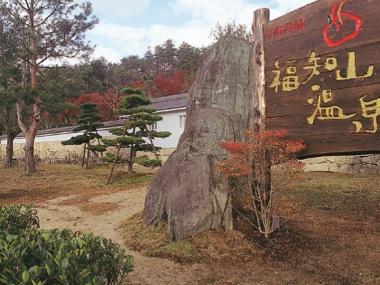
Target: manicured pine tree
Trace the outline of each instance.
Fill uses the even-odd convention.
[[[127,121],[123,127],[110,129],[110,132],[117,138],[111,139],[103,139],[103,143],[109,147],[117,148],[116,155],[108,153],[107,156],[108,161],[112,161],[113,163],[107,184],[111,182],[116,163],[122,161],[120,155],[121,149],[129,149],[129,154],[125,160],[128,165],[128,172],[132,174],[134,162],[135,162],[146,167],[157,167],[161,165],[161,161],[158,152],[161,148],[154,146],[154,138],[164,138],[169,137],[172,133],[165,131],[157,132],[152,126],[157,122],[162,120],[161,116],[155,114],[156,110],[148,106],[152,103],[148,99],[143,96],[143,91],[129,88],[124,88],[120,93],[128,95],[122,98],[120,105],[120,114],[128,115]],[[151,159],[146,156],[144,156],[137,158],[137,153],[140,152],[151,152],[155,154],[155,159]]]
[[[66,141],[62,142],[63,145],[80,145],[84,144],[84,147],[82,161],[82,167],[86,166],[88,169],[91,152],[92,153],[97,156],[99,152],[103,157],[103,152],[106,152],[106,147],[99,142],[102,137],[98,132],[97,129],[103,126],[99,113],[98,109],[96,105],[92,103],[85,103],[80,106],[80,112],[78,122],[79,126],[72,131],[77,132],[82,132],[84,134],[73,137]],[[95,139],[98,144],[91,144]]]

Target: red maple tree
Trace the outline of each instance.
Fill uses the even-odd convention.
[[[117,118],[118,108],[120,100],[120,95],[111,92],[103,93],[93,92],[95,93],[82,94],[77,98],[71,101],[72,104],[79,106],[84,103],[92,103],[96,104],[99,110],[100,115],[103,120],[109,120]],[[74,111],[72,115],[77,115],[78,111]]]
[[[184,92],[185,80],[185,75],[184,71],[180,70],[176,70],[169,76],[162,74],[158,74],[154,76],[153,86],[152,91],[152,96],[154,97],[165,96],[175,95]]]
[[[287,174],[281,176],[290,179],[295,179],[297,175],[289,175],[293,172],[298,174],[302,170],[303,164],[295,156],[305,148],[304,143],[300,141],[287,139],[288,131],[282,130],[263,130],[256,132],[246,131],[246,142],[224,142],[220,145],[228,152],[228,158],[219,164],[219,171],[227,178],[234,178],[233,187],[227,187],[233,197],[237,197],[238,202],[244,210],[234,209],[245,218],[267,238],[275,229],[273,221],[273,215],[276,190],[272,182],[272,169],[282,170]],[[276,176],[280,175],[281,171],[277,171]],[[247,217],[244,213],[248,213],[252,216]]]

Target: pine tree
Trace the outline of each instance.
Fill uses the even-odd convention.
[[[25,138],[25,174],[35,173],[34,146],[36,135],[42,124],[42,106],[44,101],[41,95],[41,84],[44,80],[42,74],[48,62],[57,59],[87,57],[93,48],[85,39],[85,33],[93,28],[98,21],[92,12],[92,5],[89,1],[69,0],[22,0],[1,0],[0,5],[1,21],[14,27],[17,35],[21,35],[17,46],[21,47],[21,51],[18,57],[23,64],[23,86],[27,92],[25,100],[17,100],[16,105],[19,126]],[[32,100],[31,112],[26,112],[27,106]]]
[[[199,63],[201,56],[201,50],[192,46],[189,44],[185,42],[183,42],[179,47],[176,54],[178,63],[177,64],[177,68],[184,71],[187,77],[194,77],[199,65]]]
[[[0,11],[0,83],[0,123],[3,134],[7,136],[6,154],[4,160],[4,167],[9,168],[13,166],[13,145],[15,137],[20,133],[20,129],[18,125],[16,109],[16,103],[20,92],[18,92],[21,86],[20,82],[22,81],[21,68],[18,58],[20,51],[19,40],[20,42],[20,35],[12,24],[4,20]]]
[[[83,134],[73,137],[66,141],[62,142],[63,145],[80,145],[84,144],[84,147],[82,161],[82,167],[86,166],[88,169],[91,152],[92,153],[97,156],[99,152],[103,157],[103,152],[106,152],[106,147],[99,142],[102,137],[98,132],[97,129],[103,126],[99,113],[98,109],[96,105],[92,103],[85,103],[80,106],[80,112],[78,122],[80,125],[73,130],[75,132],[83,132]],[[92,142],[96,140],[97,144],[93,145]]]
[[[127,121],[123,127],[110,129],[110,132],[117,138],[111,139],[104,139],[103,143],[109,147],[113,147],[117,149],[116,155],[108,153],[106,158],[113,160],[113,163],[107,184],[109,184],[112,178],[116,163],[122,161],[120,155],[121,149],[128,149],[129,153],[128,158],[125,159],[128,165],[128,172],[132,174],[134,162],[147,167],[157,167],[161,165],[161,162],[158,151],[161,149],[154,145],[154,138],[165,138],[171,135],[171,133],[166,131],[157,132],[152,126],[163,119],[160,115],[155,114],[156,110],[150,107],[151,102],[143,95],[142,91],[129,88],[124,88],[121,93],[129,95],[122,98],[120,105],[120,113],[128,116]],[[137,157],[137,152],[150,152],[154,153],[156,159],[151,159],[147,156]]]

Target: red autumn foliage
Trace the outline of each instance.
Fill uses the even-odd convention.
[[[118,95],[110,92],[108,93],[99,93],[93,92],[95,93],[83,94],[76,99],[71,101],[72,104],[79,106],[84,103],[88,103],[88,102],[96,104],[99,110],[99,113],[103,120],[108,120],[115,119],[117,112],[120,99]],[[78,112],[80,111],[75,111]]]
[[[247,143],[237,142],[225,142],[221,144],[222,148],[228,151],[229,153],[234,154],[241,154],[247,152],[251,147],[251,145]]]
[[[153,97],[174,95],[182,93],[184,91],[185,79],[185,75],[184,71],[180,70],[178,70],[173,72],[170,76],[166,76],[161,74],[158,74],[154,76],[154,81],[153,85],[152,92]]]
[[[303,166],[296,158],[296,155],[305,148],[303,142],[294,140],[287,139],[288,132],[285,130],[264,130],[257,132],[248,131],[246,134],[246,142],[225,142],[220,145],[228,152],[228,158],[218,165],[219,170],[225,177],[229,178],[234,177],[233,186],[227,183],[229,193],[234,197],[234,209],[246,220],[262,234],[267,238],[275,229],[273,220],[275,199],[276,190],[272,183],[277,177],[282,176],[291,183],[291,180],[295,181]],[[276,168],[276,175],[272,177],[272,171]],[[248,179],[235,179],[243,176]]]
[[[131,88],[136,89],[144,90],[144,82],[139,80],[134,80],[136,81],[132,81],[129,85]]]
[[[300,141],[286,139],[288,132],[282,129],[278,130],[265,130],[258,132],[254,132],[248,131],[246,134],[248,142],[223,142],[220,146],[229,153],[229,158],[219,165],[220,171],[227,176],[241,176],[252,174],[252,163],[261,164],[266,163],[262,160],[263,154],[272,166],[287,163],[288,165],[291,160],[295,165],[299,162],[295,159],[297,154],[305,148],[304,143]]]

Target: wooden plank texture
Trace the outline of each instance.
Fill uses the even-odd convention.
[[[252,108],[253,113],[250,117],[250,129],[256,131],[260,129],[265,129],[266,106],[265,105],[265,84],[266,86],[265,77],[265,68],[264,45],[264,32],[263,26],[269,22],[270,14],[269,9],[259,9],[254,12],[254,21],[252,26],[253,38],[252,68],[252,77],[254,78],[252,81],[253,86],[252,87],[253,93],[251,110]]]
[[[309,157],[327,154],[373,153],[380,152],[380,132],[379,128],[380,100],[380,0],[320,0],[308,5],[270,22],[264,26],[265,75],[266,79],[265,95],[266,115],[266,129],[288,129],[290,137],[304,141],[307,147],[300,157]]]

